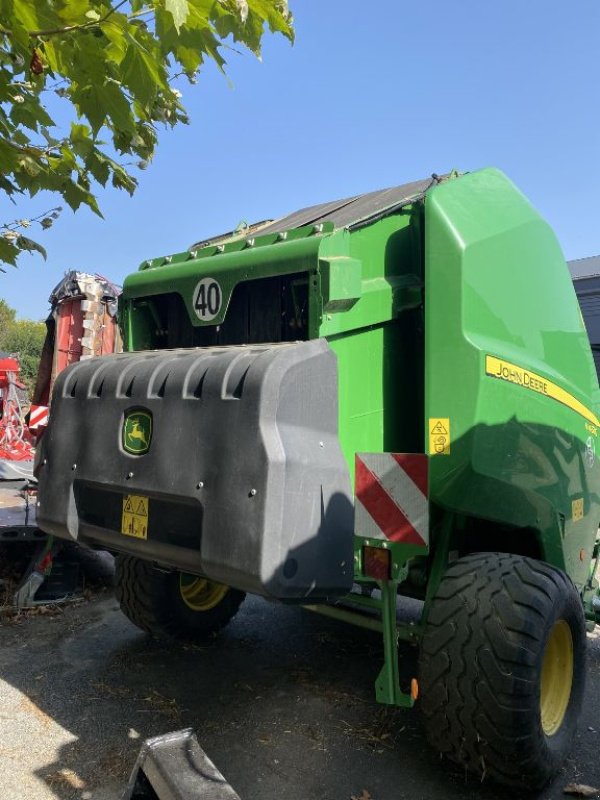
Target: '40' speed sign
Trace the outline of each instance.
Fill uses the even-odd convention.
[[[221,308],[223,296],[221,288],[219,284],[215,279],[207,277],[200,280],[195,288],[193,296],[193,305],[196,315],[203,321],[209,321],[215,318],[218,314]]]

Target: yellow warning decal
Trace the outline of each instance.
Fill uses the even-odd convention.
[[[594,413],[568,392],[542,376],[504,360],[490,355],[486,355],[486,374],[491,377],[513,383],[557,401],[579,414],[595,426],[600,426],[600,422]]]
[[[149,502],[147,497],[136,495],[125,495],[123,499],[121,532],[126,535],[142,539],[146,539],[148,530],[148,510]]]
[[[572,501],[572,517],[573,521],[577,521],[582,519],[584,515],[584,503],[583,498],[579,498]]]
[[[429,418],[429,455],[450,455],[451,436],[450,431],[450,422],[449,418]]]

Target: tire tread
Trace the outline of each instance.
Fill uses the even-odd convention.
[[[421,646],[419,677],[422,716],[428,739],[438,751],[482,777],[489,776],[505,784],[530,788],[542,786],[560,765],[557,754],[550,752],[539,725],[531,722],[539,718],[539,676],[544,638],[544,621],[553,619],[557,597],[567,598],[577,626],[583,630],[583,612],[573,612],[573,599],[581,606],[576,590],[567,576],[549,565],[526,557],[499,553],[477,553],[460,559],[449,567],[433,600]],[[580,706],[583,676],[575,672],[571,703]],[[582,662],[580,631],[576,631],[576,665]],[[575,707],[575,719],[580,711]]]
[[[218,605],[206,612],[195,612],[183,606],[181,599],[177,596],[179,573],[165,572],[158,569],[151,563],[135,557],[126,555],[119,555],[116,560],[116,596],[122,610],[132,623],[142,630],[157,638],[176,638],[186,640],[203,639],[226,626],[237,612],[245,597],[245,593],[235,589],[230,589]]]

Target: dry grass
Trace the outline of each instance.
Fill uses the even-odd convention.
[[[382,708],[375,713],[370,724],[354,725],[342,719],[342,730],[345,735],[350,737],[355,741],[368,745],[370,749],[381,752],[385,749],[394,749],[396,737],[405,730],[405,726],[398,728],[396,709]]]

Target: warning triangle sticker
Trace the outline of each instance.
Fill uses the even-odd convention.
[[[126,513],[134,513],[132,501],[130,497],[127,497],[123,510]]]
[[[147,514],[147,510],[146,499],[144,498],[139,498],[137,506],[136,513],[139,515],[146,516]]]
[[[448,432],[444,426],[439,420],[429,433],[433,434],[437,434],[447,436]]]

